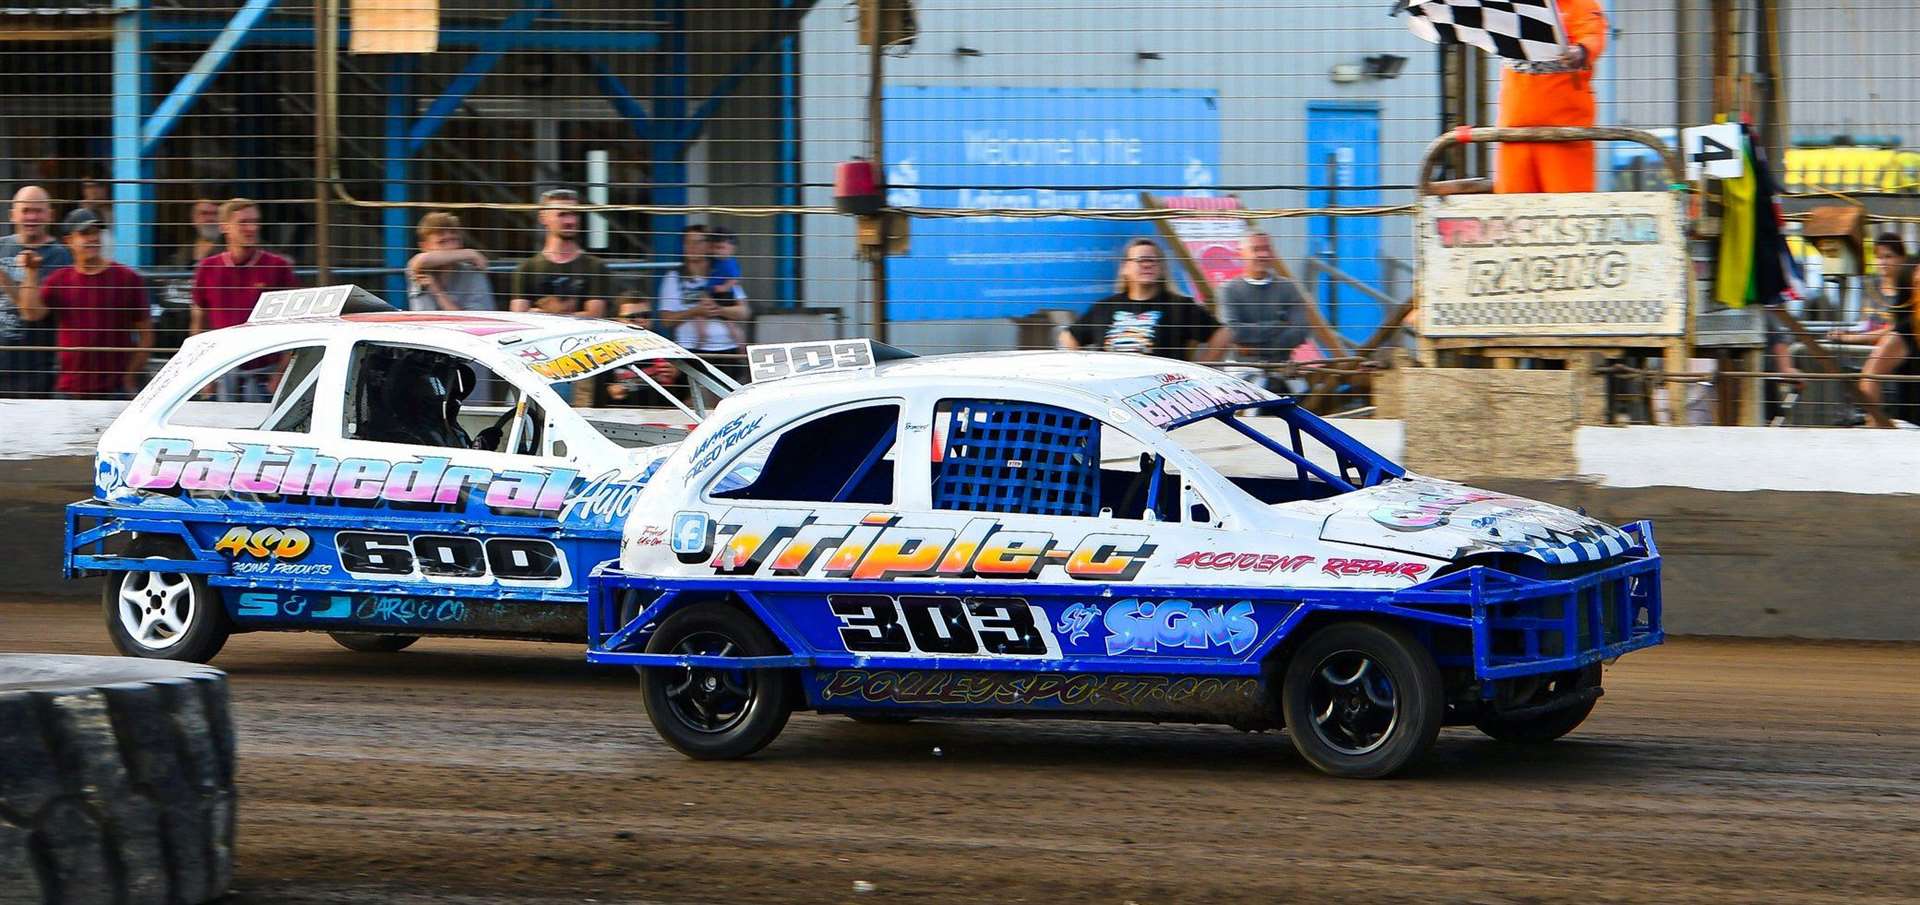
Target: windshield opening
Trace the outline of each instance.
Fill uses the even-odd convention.
[[[1176,426],[1168,432],[1182,445],[1240,489],[1268,504],[1320,499],[1372,486],[1405,474],[1404,469],[1318,417],[1289,402],[1255,404]]]
[[[726,396],[738,386],[700,358],[655,358],[634,361],[620,367],[550,383],[551,388],[569,408],[575,409],[590,426],[607,439],[624,448],[642,448],[680,441]]]

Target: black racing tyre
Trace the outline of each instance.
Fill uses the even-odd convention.
[[[1488,714],[1476,720],[1475,725],[1481,732],[1498,741],[1516,744],[1542,744],[1554,741],[1573,731],[1591,714],[1597,703],[1597,697],[1574,705],[1529,718],[1514,719]],[[1575,692],[1599,686],[1601,681],[1601,666],[1597,662],[1577,671],[1558,675],[1549,683],[1543,683],[1533,696],[1545,700],[1554,695],[1568,693],[1563,683],[1572,683]]]
[[[367,653],[389,653],[401,651],[409,647],[419,640],[419,636],[367,633],[343,632],[329,632],[330,637],[343,647],[353,651]]]
[[[734,759],[751,755],[772,741],[784,727],[792,710],[790,678],[779,670],[740,671],[694,667],[648,667],[640,670],[640,685],[650,720],[667,744],[693,759]],[[645,652],[731,656],[767,656],[785,653],[775,638],[753,615],[723,603],[698,603],[669,615],[649,639]]]
[[[1380,778],[1394,774],[1425,754],[1435,741],[1444,717],[1443,682],[1429,651],[1401,627],[1368,622],[1340,622],[1317,629],[1294,653],[1285,672],[1281,696],[1284,717],[1290,739],[1303,757],[1324,773],[1345,778]]]
[[[224,673],[201,665],[112,657],[0,654],[0,901],[9,903],[108,902],[132,905],[205,902],[225,895],[231,882],[235,814],[234,741]]]
[[[128,571],[109,575],[103,585],[101,605],[111,641],[122,654],[133,657],[207,663],[222,649],[233,629],[219,595],[202,576],[179,573]],[[158,544],[136,539],[126,555],[133,557],[165,556]]]

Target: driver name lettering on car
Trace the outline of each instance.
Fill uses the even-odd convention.
[[[616,338],[593,343],[555,356],[549,356],[539,350],[529,350],[542,357],[528,360],[528,367],[541,377],[550,380],[569,380],[616,363],[623,359],[647,350],[659,348],[661,344],[645,342],[642,336]]]
[[[238,493],[457,505],[468,488],[484,491],[485,504],[492,509],[559,511],[579,473],[574,469],[496,471],[482,467],[454,465],[448,457],[429,456],[397,462],[368,458],[336,458],[307,447],[275,447],[269,444],[241,443],[230,449],[198,449],[187,439],[158,438],[144,442],[127,472],[127,485],[138,490],[161,492],[175,490],[206,493]]]
[[[805,510],[732,510],[720,516],[711,567],[725,574],[807,575],[823,562],[822,576],[878,581],[908,576],[1036,578],[1044,566],[1057,563],[1070,578],[1093,581],[1126,581],[1134,579],[1156,548],[1145,535],[1092,533],[1072,544],[1060,544],[1050,531],[1006,531],[995,518],[973,518],[959,530],[936,526],[918,527],[899,524],[900,516],[889,511],[870,512],[855,522],[828,522]]]
[[[1226,408],[1261,401],[1271,396],[1240,380],[1207,381],[1180,379],[1125,397],[1126,403],[1150,423],[1160,427]]]

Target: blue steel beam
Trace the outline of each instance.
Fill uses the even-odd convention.
[[[689,77],[686,0],[654,0],[654,10],[669,23],[665,42],[666,56],[661,69],[654,77],[653,140],[649,142],[649,174],[655,202],[664,205],[683,205],[688,203],[687,168],[684,155],[686,144],[671,137],[681,133],[688,108]],[[659,257],[671,259],[681,257],[681,233],[687,218],[679,213],[655,216],[650,225],[656,236],[656,252]]]
[[[780,42],[784,32],[770,30],[764,33],[728,73],[687,117],[681,125],[675,138],[684,146],[692,144],[704,130],[705,124],[754,72],[758,71]],[[683,146],[680,152],[683,156],[687,149]]]
[[[645,31],[619,30],[536,29],[505,37],[497,29],[455,28],[439,31],[437,45],[440,50],[507,50],[557,52],[649,52],[660,46],[660,35]],[[156,45],[203,44],[216,40],[226,27],[221,20],[204,17],[159,16],[155,14],[149,25],[147,39]],[[314,32],[310,22],[285,18],[268,18],[257,26],[247,40],[250,45],[295,48],[312,48]],[[350,29],[343,24],[340,30],[341,47],[350,46]]]
[[[276,4],[278,0],[250,0],[235,13],[209,47],[159,104],[145,123],[142,134],[142,155],[152,155],[162,139],[168,135],[210,82],[227,64],[253,31]]]
[[[642,141],[651,141],[654,137],[652,120],[645,108],[631,93],[617,74],[612,71],[602,60],[596,57],[587,57],[586,61],[595,78],[598,88],[618,113],[626,120],[637,138]]]
[[[383,201],[399,204],[410,200],[410,155],[405,150],[411,125],[412,93],[412,75],[418,64],[417,55],[397,55],[392,59],[387,80],[383,156]],[[409,258],[408,219],[410,208],[389,207],[382,210],[384,265],[396,271],[404,266]],[[386,278],[387,300],[396,307],[406,307],[406,277],[396,272]]]
[[[412,126],[402,147],[406,157],[413,157],[440,128],[505,55],[504,48],[477,53]],[[501,23],[498,29],[503,41],[511,41],[515,34],[527,30],[542,17],[552,14],[553,0],[527,0],[526,5]]]
[[[114,0],[113,67],[112,136],[115,257],[136,269],[149,263],[151,239],[150,221],[152,164],[142,151],[144,104],[148,86],[146,44],[142,27],[148,0]]]
[[[799,55],[797,34],[788,33],[782,39],[779,51],[778,86],[779,130],[776,203],[794,207],[800,204],[800,122],[797,99]],[[802,221],[798,214],[784,213],[776,217],[775,255],[776,259],[776,301],[783,306],[797,307],[801,301],[801,263],[799,249]]]

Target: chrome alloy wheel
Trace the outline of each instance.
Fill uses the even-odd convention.
[[[123,574],[118,597],[118,613],[121,625],[128,637],[143,648],[157,651],[172,647],[184,637],[199,612],[193,584],[186,574],[134,571]]]

